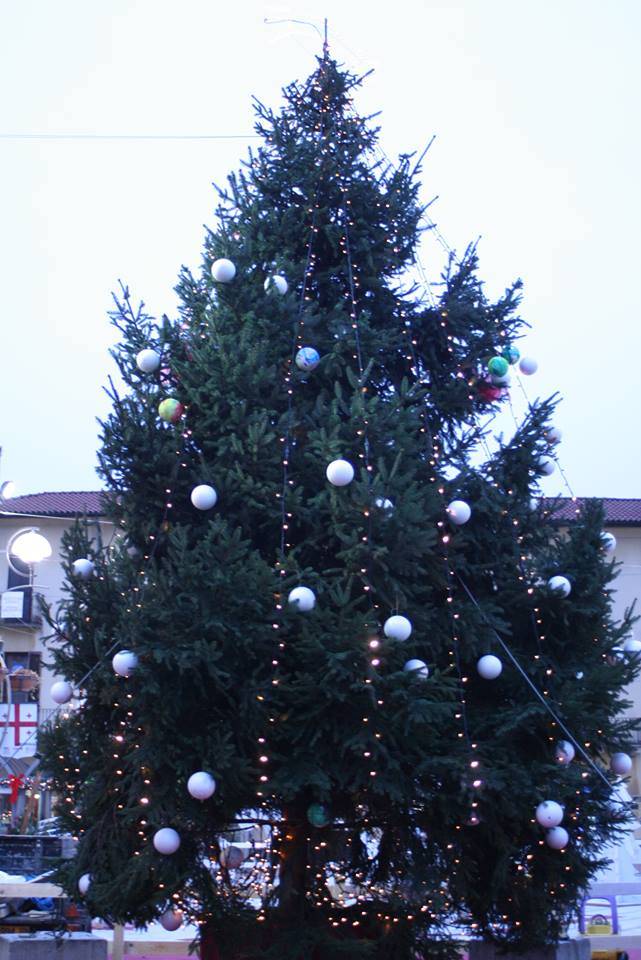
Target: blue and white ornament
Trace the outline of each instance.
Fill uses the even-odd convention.
[[[320,361],[320,355],[316,349],[312,347],[303,347],[297,351],[295,358],[296,365],[300,370],[309,372],[315,369],[318,365]]]
[[[272,275],[265,280],[264,284],[264,288],[267,293],[275,292],[281,295],[285,295],[288,290],[288,283],[284,276],[280,275]]]

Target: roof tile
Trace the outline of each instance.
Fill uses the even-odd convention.
[[[13,497],[0,502],[0,512],[23,515],[71,517],[79,515],[100,516],[105,513],[106,503],[106,491],[63,491],[61,492],[45,492]]]

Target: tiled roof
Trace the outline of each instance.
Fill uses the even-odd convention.
[[[101,491],[64,491],[60,492],[44,492],[9,498],[0,502],[0,516],[3,512],[21,515],[72,517],[77,515],[100,516],[105,513],[105,493]]]
[[[607,525],[620,526],[627,525],[632,526],[641,525],[641,498],[602,498],[605,514],[605,521]],[[560,498],[557,502],[557,506],[554,512],[554,518],[561,520],[572,520],[576,518],[578,512],[587,498]]]

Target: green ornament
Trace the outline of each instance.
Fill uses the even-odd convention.
[[[502,356],[493,356],[488,363],[488,369],[491,375],[498,377],[503,377],[507,374],[509,366],[507,360]]]
[[[307,817],[309,821],[314,827],[321,828],[326,826],[330,822],[330,818],[328,810],[323,804],[317,803],[312,803],[307,810]]]
[[[177,423],[181,418],[184,412],[184,407],[179,401],[173,398],[167,398],[160,403],[158,407],[159,416],[166,422],[171,423]]]
[[[504,359],[511,365],[516,364],[520,358],[520,351],[516,347],[512,346],[508,346],[503,349],[501,354]]]

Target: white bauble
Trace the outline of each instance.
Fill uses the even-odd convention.
[[[546,456],[539,456],[537,463],[538,472],[545,476],[549,476],[553,474],[555,469],[555,460]]]
[[[387,498],[379,497],[375,499],[375,506],[380,509],[386,512],[392,511],[394,507],[393,502]]]
[[[546,831],[545,840],[546,844],[551,848],[555,850],[561,850],[565,848],[569,841],[569,835],[566,829],[559,826],[553,828]]]
[[[549,590],[556,595],[563,598],[568,597],[571,591],[571,585],[569,580],[563,576],[558,575],[550,578],[547,584]]]
[[[281,295],[287,294],[288,288],[288,284],[284,276],[280,275],[272,275],[265,280],[264,286],[265,292],[276,292]]]
[[[79,878],[78,883],[78,889],[81,895],[86,895],[90,886],[91,882],[91,874],[85,873]]]
[[[529,503],[529,507],[531,511],[538,511],[540,504],[540,500],[535,497],[531,497]]]
[[[530,357],[522,357],[519,363],[519,368],[522,373],[527,376],[532,375],[537,371],[538,367],[538,362],[534,358]]]
[[[127,677],[138,667],[138,658],[134,652],[127,650],[122,650],[115,654],[112,660],[112,665],[115,673],[120,676]]]
[[[190,795],[194,798],[200,800],[205,800],[211,797],[214,793],[216,789],[216,781],[210,774],[205,771],[197,771],[189,777],[187,784],[187,788]]]
[[[471,508],[465,501],[459,500],[454,500],[447,506],[446,511],[451,521],[457,525],[462,525],[469,521],[471,514]]]
[[[535,814],[537,823],[543,827],[550,828],[558,826],[562,822],[564,813],[562,806],[556,802],[551,800],[547,800],[542,802],[537,806]]]
[[[212,486],[205,484],[200,484],[193,488],[190,496],[193,506],[200,510],[208,510],[214,507],[218,499],[216,490]]]
[[[601,536],[601,538],[603,549],[606,553],[611,553],[616,549],[617,543],[615,536],[613,534],[604,531]]]
[[[412,632],[412,626],[411,622],[407,617],[400,615],[393,615],[386,620],[383,627],[385,636],[392,640],[403,641],[407,640],[410,636]]]
[[[631,656],[638,656],[641,652],[641,641],[637,639],[633,638],[629,638],[624,641],[623,647],[623,651],[627,654]]]
[[[153,837],[153,845],[158,852],[164,855],[170,855],[174,853],[179,849],[181,842],[181,838],[177,831],[172,828],[167,827],[157,830]]]
[[[235,265],[228,259],[222,258],[214,261],[211,267],[211,273],[214,281],[221,283],[229,283],[234,279],[236,272]]]
[[[326,475],[328,480],[332,485],[341,487],[350,484],[354,477],[354,469],[350,462],[341,458],[330,462],[326,469]]]
[[[620,776],[624,776],[630,773],[633,765],[632,758],[627,754],[623,752],[618,752],[612,755],[610,763],[611,768],[614,773]]]
[[[477,669],[479,674],[482,678],[490,680],[495,679],[501,674],[503,667],[501,660],[494,655],[489,654],[481,657],[477,663]]]
[[[182,925],[183,919],[183,913],[179,910],[170,909],[166,911],[160,916],[159,921],[162,927],[166,930],[172,932],[178,929]]]
[[[315,593],[309,588],[302,585],[291,590],[288,596],[288,603],[296,608],[301,612],[309,612],[314,608],[316,600]]]
[[[69,702],[73,696],[73,689],[71,684],[67,681],[61,680],[52,684],[50,691],[51,698],[58,704],[64,704]]]
[[[404,665],[404,671],[411,672],[416,676],[426,680],[429,676],[429,670],[425,662],[419,659],[409,659]]]
[[[557,743],[555,750],[555,755],[557,762],[561,765],[569,765],[575,757],[575,749],[573,744],[570,741],[562,740]]]
[[[502,376],[491,375],[491,380],[492,384],[496,386],[500,386],[509,387],[511,384],[511,376],[509,372]]]
[[[136,357],[136,364],[140,371],[144,373],[153,373],[160,367],[161,357],[158,352],[150,348],[147,348],[140,351]]]
[[[90,560],[86,558],[80,558],[73,561],[72,565],[73,573],[80,578],[85,580],[90,578],[94,571],[95,567],[94,563]]]
[[[560,428],[556,426],[549,426],[544,432],[544,437],[547,443],[551,445],[556,445],[561,441],[562,437],[562,432]]]

